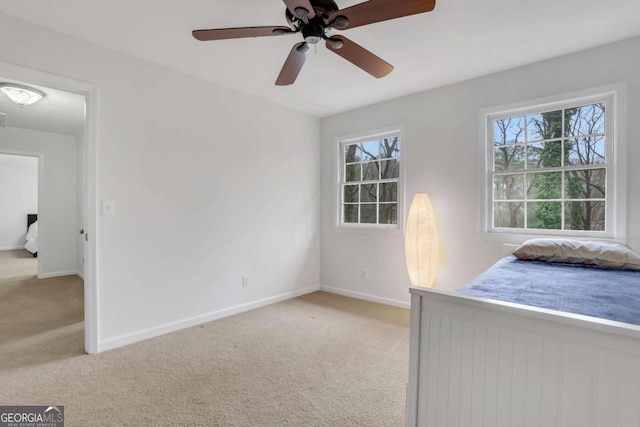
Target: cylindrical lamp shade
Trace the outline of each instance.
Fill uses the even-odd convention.
[[[438,240],[437,231],[434,213],[429,196],[425,193],[419,193],[414,196],[409,212],[406,229],[405,246],[406,259],[407,267],[411,282],[413,286],[428,288],[432,287],[435,277],[437,261],[438,261]]]

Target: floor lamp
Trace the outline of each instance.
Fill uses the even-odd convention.
[[[431,288],[435,279],[436,267],[438,259],[438,240],[437,231],[434,213],[429,196],[425,193],[416,193],[413,198],[408,216],[405,240],[405,250],[407,267],[409,274],[412,286],[416,287]]]

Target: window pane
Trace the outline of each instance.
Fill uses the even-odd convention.
[[[381,164],[382,169],[381,172],[381,179],[390,179],[399,178],[400,170],[400,163],[399,159],[390,160],[382,161]]]
[[[562,172],[554,172],[550,173],[543,173],[527,174],[527,199],[560,199],[562,196]]]
[[[380,159],[380,145],[379,141],[371,141],[362,143],[363,157],[364,161],[375,160]]]
[[[361,202],[377,202],[377,198],[378,186],[377,184],[364,184],[360,186],[361,188]]]
[[[381,158],[399,158],[400,150],[399,137],[393,137],[391,138],[386,138],[381,141],[382,145],[381,146],[382,151],[381,152]]]
[[[394,204],[379,204],[379,218],[380,218],[379,222],[382,224],[397,224],[397,204],[393,203]]]
[[[362,164],[363,168],[363,181],[374,180],[379,180],[379,172],[380,162],[370,162]]]
[[[569,140],[565,142],[565,158],[569,165],[573,166],[580,165],[601,164],[605,163],[605,136],[588,136],[580,139]]]
[[[598,103],[565,110],[566,132],[567,136],[577,136],[594,134],[598,133],[600,134],[605,133],[605,103]]]
[[[497,146],[508,144],[520,143],[524,142],[524,117],[514,117],[495,121],[494,122],[494,145]]]
[[[352,144],[348,145],[345,145],[344,148],[345,163],[350,163],[357,162],[361,161],[362,157],[361,150],[359,144]]]
[[[584,202],[567,202],[565,209],[565,230],[580,230],[605,231],[605,221],[606,215],[605,211],[606,203],[602,201],[588,201]]]
[[[390,183],[384,183],[380,184],[380,202],[397,202],[398,198],[397,199],[398,185],[395,181]]]
[[[392,136],[377,138],[373,137],[363,142],[342,143],[341,164],[343,177],[340,185],[341,197],[341,211],[340,220],[342,224],[363,224],[367,225],[388,224],[399,224],[399,204],[401,195],[399,194],[400,164],[400,136]]]
[[[494,176],[494,198],[497,200],[503,200],[524,199],[524,174],[517,174],[513,175],[498,175]]]
[[[494,137],[486,142],[493,145],[493,163],[488,165],[492,180],[491,199],[488,208],[495,231],[516,233],[523,228],[543,234],[562,234],[561,230],[590,231],[605,231],[605,217],[615,202],[615,194],[608,192],[612,187],[607,175],[616,167],[608,157],[608,150],[614,148],[615,141],[606,134],[612,117],[607,117],[613,110],[607,111],[608,106],[603,97],[603,101],[570,105],[566,103],[538,107],[529,114],[523,114],[516,110],[491,117],[488,124]]]
[[[349,165],[346,165],[345,170],[345,182],[361,181],[361,164],[353,164]]]
[[[527,169],[561,167],[562,155],[561,157],[562,149],[562,145],[561,141],[554,141],[550,142],[541,142],[527,145]]]
[[[359,186],[357,185],[345,185],[344,188],[344,202],[347,203],[355,203],[359,202]]]
[[[586,169],[584,170],[567,171],[565,177],[566,175],[565,191],[566,189],[566,198],[575,199],[604,198],[606,193],[606,169]]]
[[[377,223],[376,210],[377,204],[360,204],[361,210],[361,223],[373,223],[373,224]]]
[[[563,136],[562,127],[562,115],[561,111],[553,111],[527,116],[527,140],[528,142],[559,138]]]
[[[523,202],[494,202],[494,227],[499,228],[524,228],[524,223]]]
[[[345,205],[344,206],[344,223],[358,223],[358,206],[360,205],[354,204],[347,204]]]
[[[509,146],[503,147],[495,148],[495,158],[494,156],[495,171],[503,171],[524,169],[524,151],[525,153],[524,146]]]
[[[562,210],[561,202],[529,202],[527,205],[527,228],[534,229],[554,229],[558,230],[562,228],[561,218]]]

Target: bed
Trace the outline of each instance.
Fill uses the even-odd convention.
[[[640,324],[640,272],[631,270],[617,269],[603,269],[598,267],[570,264],[520,260],[513,255],[499,261],[488,270],[458,292],[464,295],[503,301],[628,323]]]
[[[32,253],[33,257],[37,257],[38,247],[38,214],[27,214],[27,234],[26,238],[27,242],[25,246],[25,249]]]
[[[566,427],[613,426],[640,426],[640,276],[640,271],[627,269],[626,261],[614,266],[568,264],[537,259],[522,261],[512,256],[500,261],[457,293],[411,287],[410,369],[407,402],[407,426],[489,426],[562,426]]]

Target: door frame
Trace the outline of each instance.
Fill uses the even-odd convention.
[[[96,85],[23,67],[0,61],[0,76],[9,79],[21,81],[83,95],[86,101],[84,139],[83,143],[84,147],[84,204],[83,208],[84,222],[83,226],[88,237],[84,244],[85,261],[84,266],[84,312],[85,352],[90,354],[99,353],[98,287],[97,276],[97,241],[99,237],[97,227],[97,127],[98,89]],[[39,185],[43,175],[42,170],[45,158],[39,154]]]

